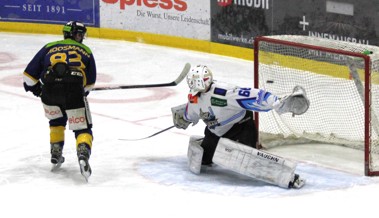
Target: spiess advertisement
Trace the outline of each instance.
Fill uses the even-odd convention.
[[[261,35],[276,35],[283,34],[306,35],[363,44],[379,45],[379,0],[316,0],[220,0],[211,0],[211,40],[217,42],[245,47],[252,47],[251,43],[254,37]]]
[[[38,23],[63,24],[70,20],[77,20],[82,22],[89,26],[99,27],[99,0],[28,0],[0,0],[0,21],[25,22]]]
[[[205,40],[210,40],[210,0],[100,0],[101,27],[151,33]]]

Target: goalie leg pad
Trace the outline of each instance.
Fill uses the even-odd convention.
[[[200,145],[202,141],[202,137],[200,136],[191,136],[189,141],[189,145],[187,154],[188,160],[188,166],[191,172],[195,174],[200,174],[202,162],[202,158],[203,156],[204,150]]]
[[[293,180],[296,163],[268,153],[225,138],[220,138],[213,158],[213,162],[218,165],[225,168],[249,177],[256,179],[285,188],[289,188],[289,183]]]

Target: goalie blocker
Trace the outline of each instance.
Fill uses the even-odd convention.
[[[294,162],[272,154],[244,145],[226,138],[220,138],[212,161],[216,164],[224,168],[246,176],[284,188],[294,188],[299,189],[305,185],[305,180],[300,178],[298,174],[294,174],[297,164]],[[203,153],[203,149],[200,145],[202,140],[200,136],[191,136],[190,138],[187,156],[188,158],[188,164],[190,171],[196,174],[200,174]]]

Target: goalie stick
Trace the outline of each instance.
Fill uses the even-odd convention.
[[[93,91],[106,90],[123,89],[142,88],[158,87],[175,86],[177,85],[185,78],[189,71],[191,67],[192,66],[188,63],[186,63],[182,71],[178,77],[178,78],[173,81],[168,83],[154,84],[144,84],[130,85],[126,85],[107,87],[96,87],[91,90]]]
[[[174,125],[169,127],[168,127],[151,135],[146,137],[134,139],[120,139],[118,140],[129,141],[136,141],[150,138],[166,131],[171,129],[171,128],[175,127]]]

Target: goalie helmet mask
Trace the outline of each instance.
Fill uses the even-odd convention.
[[[209,88],[211,85],[213,81],[213,77],[212,73],[207,66],[201,65],[197,65],[197,66],[192,68],[189,72],[187,76],[187,83],[190,89],[190,94],[193,96],[197,95],[200,92],[206,92]]]
[[[82,43],[82,42],[85,37],[87,32],[87,28],[86,27],[83,23],[76,21],[71,21],[64,25],[63,30],[64,39],[66,39],[70,38],[78,42]]]

